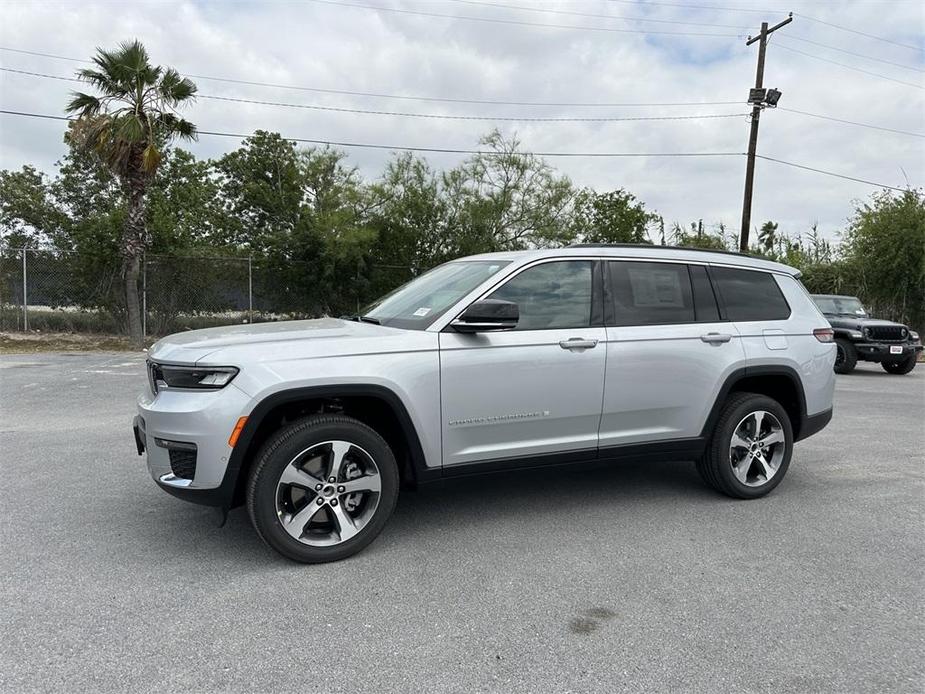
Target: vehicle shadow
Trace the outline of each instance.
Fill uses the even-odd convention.
[[[551,509],[564,512],[592,513],[597,509],[620,504],[628,508],[669,499],[679,502],[718,498],[716,493],[706,487],[700,479],[692,462],[670,461],[651,461],[637,462],[609,461],[573,467],[563,465],[448,479],[402,493],[392,520],[393,524],[402,531],[418,529],[424,533],[432,523],[459,527],[460,522],[476,513],[483,522],[504,522],[512,516],[541,516]]]
[[[474,526],[500,528],[513,524],[524,527],[534,524],[541,526],[550,522],[550,513],[573,517],[611,513],[614,506],[619,504],[621,513],[632,514],[658,503],[687,504],[718,503],[726,499],[704,485],[691,462],[668,461],[616,462],[574,466],[565,465],[494,473],[444,480],[401,491],[394,513],[381,536],[361,554],[401,551],[406,546],[417,541],[430,545],[459,534],[470,535]],[[174,544],[171,551],[194,554],[199,562],[210,555],[225,563],[233,558],[237,571],[298,566],[265,547],[253,529],[245,508],[231,510],[224,527],[219,528],[217,511],[164,497],[159,503],[166,504],[156,532],[146,529],[146,544],[159,552]]]

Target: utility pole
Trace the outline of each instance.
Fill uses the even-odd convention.
[[[777,89],[765,90],[763,86],[765,59],[768,37],[773,32],[792,22],[793,18],[792,12],[787,19],[770,28],[767,22],[762,23],[759,35],[754,37],[749,36],[746,45],[759,42],[759,47],[755,86],[750,92],[749,102],[753,104],[748,149],[740,242],[740,252],[747,252],[750,226],[755,163],[760,113],[765,106],[775,107],[781,94]]]

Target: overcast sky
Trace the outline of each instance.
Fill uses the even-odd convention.
[[[125,39],[140,38],[156,62],[195,76],[201,95],[371,110],[495,117],[607,118],[745,114],[744,104],[679,106],[526,106],[440,102],[345,95],[206,80],[206,76],[315,88],[469,100],[574,103],[744,102],[754,78],[757,46],[745,47],[745,34],[756,33],[763,19],[775,24],[794,11],[794,22],[775,34],[768,49],[765,85],[782,90],[781,109],[762,114],[759,154],[893,186],[925,186],[925,138],[837,123],[782,110],[788,108],[920,134],[925,133],[925,4],[914,0],[803,1],[665,0],[661,3],[605,0],[483,0],[345,0],[290,2],[6,2],[0,5],[0,46],[86,60],[97,46],[112,47]],[[199,99],[187,115],[202,130],[249,134],[256,129],[276,130],[288,137],[401,146],[472,149],[492,126],[519,137],[525,150],[551,152],[745,152],[748,138],[747,117],[625,122],[526,122],[432,119],[334,112]],[[738,228],[741,212],[745,157],[699,158],[558,158],[549,160],[576,183],[602,191],[623,187],[672,222],[702,219]],[[877,188],[760,160],[757,169],[753,224],[773,218],[789,233],[805,231],[815,221],[826,234],[834,234],[852,212],[852,201],[869,196]],[[64,122],[0,115],[0,169],[32,164],[51,174],[61,153]],[[1,109],[60,116],[72,83],[0,71]],[[79,63],[1,50],[3,68],[72,77]],[[389,151],[349,148],[349,159],[368,177],[378,176]],[[191,148],[199,157],[215,157],[238,146],[240,140],[203,135]],[[435,168],[453,167],[461,155],[425,154]],[[492,6],[497,5],[611,16],[604,18]],[[533,26],[509,22],[567,25],[619,31]],[[377,7],[453,16],[457,18],[383,11]],[[832,27],[823,21],[877,36],[882,40]],[[457,17],[490,18],[508,22],[468,21]]]

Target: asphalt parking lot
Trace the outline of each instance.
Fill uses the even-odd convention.
[[[921,691],[925,679],[925,366],[902,378],[869,364],[838,380],[835,419],[820,435],[799,444],[787,478],[771,496],[754,502],[734,502],[704,488],[691,464],[626,464],[581,471],[552,470],[474,478],[404,494],[386,531],[362,554],[340,563],[312,567],[292,564],[262,546],[240,509],[219,530],[210,511],[174,499],[156,488],[135,452],[130,428],[134,397],[143,380],[143,358],[124,354],[33,354],[0,356],[0,585],[2,589],[1,691],[136,692],[266,691],[403,692],[827,691],[842,692]]]

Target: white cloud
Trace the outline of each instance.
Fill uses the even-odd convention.
[[[315,3],[5,3],[0,10],[2,46],[87,58],[95,48],[136,37],[146,44],[154,60],[192,74],[359,91],[503,100],[586,102],[726,101],[745,97],[754,77],[756,46],[746,47],[741,39],[567,30],[406,15]],[[783,10],[768,14],[605,2],[549,2],[530,6],[584,12],[732,25],[740,29],[626,22],[419,0],[389,0],[387,6],[448,14],[502,18],[543,23],[711,33],[753,33],[764,18],[776,22],[792,9],[798,17],[775,37],[769,49],[765,84],[783,90],[781,106],[917,132],[925,131],[924,90],[891,82],[780,49],[783,45],[923,86],[923,53],[843,31],[800,17],[801,13],[901,42],[923,46],[925,10],[918,2],[761,2]],[[682,159],[556,159],[551,162],[578,183],[604,190],[624,186],[671,221],[723,221],[732,229],[738,228],[745,162],[743,157]],[[762,154],[892,185],[925,185],[925,143],[923,139],[833,123],[779,110],[763,114],[758,147]],[[200,100],[188,115],[201,129],[248,133],[260,127],[294,137],[432,147],[473,148],[492,123],[344,114]],[[518,134],[526,149],[538,151],[686,152],[746,150],[748,125],[745,118],[624,123],[500,123],[501,131]],[[758,164],[753,222],[775,219],[789,232],[803,231],[816,220],[829,235],[842,226],[854,199],[866,197],[874,188],[762,161]],[[633,108],[539,107],[435,103],[340,96],[199,80],[202,94],[346,107],[468,115],[621,116],[746,112],[744,106]],[[17,168],[29,162],[50,172],[62,152],[63,123],[0,116],[0,168]],[[1,73],[0,100],[4,109],[61,115],[70,83]],[[74,63],[0,51],[3,66],[69,76],[78,65]],[[349,157],[369,178],[378,174],[389,152],[351,148]],[[217,156],[237,146],[237,140],[204,136],[191,148],[201,157]],[[919,68],[904,69],[793,41],[796,36]],[[453,166],[458,155],[429,155],[435,167]],[[702,5],[756,6],[717,0]]]

